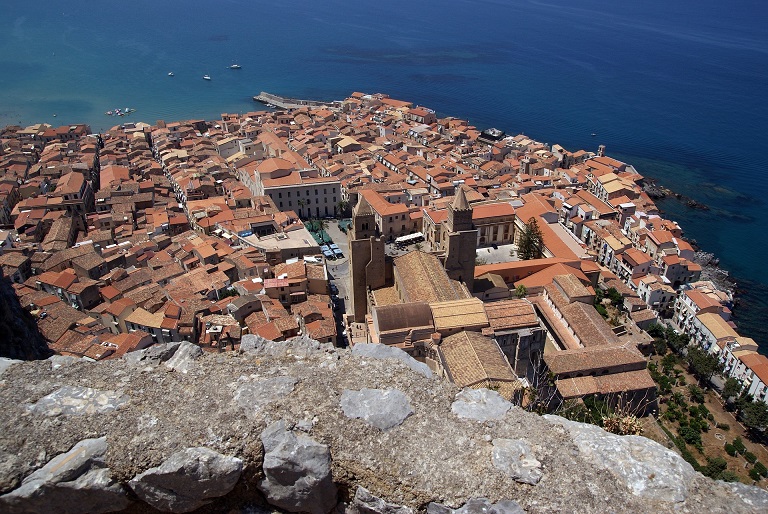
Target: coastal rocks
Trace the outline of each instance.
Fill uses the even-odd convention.
[[[542,476],[541,463],[534,457],[530,447],[525,441],[508,439],[494,439],[492,442],[493,446],[492,455],[492,461],[495,468],[503,472],[515,481],[532,485],[536,485],[540,480]]]
[[[118,409],[130,400],[128,396],[111,391],[106,391],[78,386],[64,386],[39,400],[28,408],[31,413],[47,416],[70,416],[103,414]]]
[[[457,509],[452,509],[441,504],[435,503],[430,503],[427,507],[426,514],[525,514],[525,510],[516,502],[512,500],[502,500],[494,504],[485,498],[474,498],[469,500],[466,504]]]
[[[689,494],[688,485],[696,475],[692,466],[675,453],[655,442],[640,436],[620,436],[609,433],[597,426],[570,421],[558,416],[546,415],[545,418],[552,423],[561,425],[568,431],[583,457],[591,462],[595,467],[605,469],[613,473],[634,495],[669,502],[684,502]]]
[[[353,501],[345,510],[345,514],[413,514],[413,509],[403,506],[387,502],[384,500],[371,494],[367,489],[359,486],[356,491]]]
[[[182,342],[173,354],[165,363],[166,366],[171,369],[178,372],[187,373],[192,366],[195,360],[200,357],[203,353],[202,349],[197,345],[187,342]]]
[[[243,463],[241,459],[221,454],[204,447],[188,448],[173,454],[159,466],[149,469],[133,478],[128,484],[140,498],[160,511],[179,513],[190,512],[205,505],[215,498],[226,495],[234,488],[241,474]]]
[[[331,461],[329,447],[319,443],[304,434],[296,434],[286,428],[286,422],[282,420],[269,425],[261,434],[261,440],[264,447],[264,455],[263,470],[265,478],[259,482],[258,487],[264,494],[270,504],[291,512],[307,512],[311,514],[327,514],[336,504],[337,491],[331,477]]]
[[[234,394],[234,401],[250,415],[254,415],[261,411],[265,406],[274,401],[282,399],[292,392],[298,380],[288,376],[280,376],[266,379],[251,383],[244,384],[238,387]]]
[[[344,415],[350,418],[358,418],[373,426],[382,430],[386,430],[399,425],[414,412],[407,396],[399,390],[389,389],[385,390],[375,389],[363,389],[358,391],[348,390],[343,391],[340,402]]]
[[[352,349],[352,354],[360,356],[381,359],[394,359],[402,362],[412,369],[428,378],[432,378],[433,374],[429,367],[424,363],[418,361],[399,348],[382,344],[357,343]]]
[[[502,419],[513,406],[512,403],[506,400],[497,392],[486,389],[465,389],[456,395],[456,398],[451,407],[452,412],[459,418],[475,420],[481,422]]]
[[[127,507],[129,503],[123,487],[112,478],[110,470],[106,466],[104,459],[107,449],[106,437],[95,439],[87,439],[79,442],[69,451],[54,458],[44,466],[27,477],[19,488],[0,497],[1,510],[10,514],[14,513],[55,512],[63,514],[87,512],[96,514],[119,511]]]

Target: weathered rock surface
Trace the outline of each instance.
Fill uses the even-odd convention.
[[[203,353],[202,349],[197,345],[187,342],[182,342],[170,358],[164,363],[167,367],[175,371],[187,373],[190,367],[194,365],[194,361],[202,355]]]
[[[128,396],[111,391],[107,391],[77,386],[64,386],[39,400],[34,404],[29,406],[29,410],[36,414],[48,416],[56,416],[60,415],[67,416],[102,414],[119,408],[130,400]]]
[[[282,376],[257,381],[253,383],[247,383],[239,386],[234,395],[234,399],[237,404],[245,410],[247,414],[257,414],[266,406],[270,403],[283,399],[294,390],[297,380],[292,377]]]
[[[689,495],[689,484],[696,474],[693,468],[679,455],[652,441],[640,436],[618,436],[607,432],[597,426],[573,422],[557,416],[544,416],[552,422],[564,426],[569,432],[580,452],[596,466],[612,472],[633,494],[671,502],[683,502]]]
[[[517,409],[491,391],[461,391],[443,379],[429,379],[397,360],[364,357],[302,338],[278,343],[260,341],[249,351],[203,354],[182,374],[163,365],[175,352],[166,347],[151,347],[135,357],[96,363],[82,361],[52,369],[52,361],[32,361],[9,366],[0,378],[0,493],[20,496],[25,481],[83,440],[106,438],[109,444],[102,459],[82,473],[93,471],[92,483],[121,485],[128,493],[130,514],[149,512],[153,509],[127,486],[133,478],[166,463],[173,455],[195,446],[242,460],[242,472],[233,490],[224,496],[199,500],[212,502],[197,509],[202,513],[262,511],[267,495],[281,489],[288,510],[309,501],[310,482],[323,484],[319,510],[335,508],[336,499],[351,509],[359,486],[393,508],[405,507],[421,513],[431,501],[452,509],[516,512],[515,504],[530,513],[676,512],[680,514],[766,512],[768,493],[758,488],[712,481],[686,467],[676,455],[643,437],[621,438],[587,425],[569,425]],[[413,411],[400,426],[385,430],[346,416],[340,402],[344,392],[364,389],[400,391],[406,394]],[[28,408],[64,387],[113,393],[130,399],[115,409],[96,410],[87,415],[48,416]],[[541,464],[542,476],[536,486],[518,482],[493,464],[494,440],[524,441]],[[111,494],[108,505],[117,505],[108,486],[86,488],[97,513],[105,494]],[[283,434],[274,442],[258,437],[265,428],[284,419]],[[52,502],[63,486],[38,488],[41,505]],[[168,488],[171,501],[191,501],[185,495]],[[288,455],[290,446],[310,456]],[[375,500],[361,502],[375,509],[382,505]],[[282,445],[283,449],[265,458],[265,454]],[[258,487],[266,481],[271,489]]]
[[[492,441],[493,447],[492,458],[493,466],[510,476],[515,481],[532,485],[538,484],[542,476],[541,463],[534,457],[529,445],[524,440],[500,439],[495,439]]]
[[[409,507],[393,504],[373,495],[366,489],[362,487],[358,487],[352,502],[345,510],[345,514],[412,514],[414,510]]]
[[[95,514],[120,511],[127,507],[130,503],[122,486],[111,477],[111,472],[106,466],[104,460],[107,448],[106,437],[95,439],[87,439],[79,442],[69,451],[54,458],[43,467],[27,477],[19,488],[0,497],[0,510],[9,513],[38,513],[42,512],[73,513],[87,512]]]
[[[166,512],[183,513],[195,510],[210,502],[214,498],[226,495],[234,488],[242,472],[243,461],[239,458],[223,455],[202,446],[183,450],[172,455],[158,467],[152,468],[138,475],[129,482],[130,486],[140,498],[159,510]]]
[[[6,358],[7,357],[0,357],[0,376],[3,374],[6,369],[15,364],[23,362],[22,360]]]
[[[410,404],[408,398],[403,392],[392,389],[385,390],[377,389],[363,389],[358,391],[344,390],[341,397],[340,404],[345,416],[352,418],[358,418],[373,426],[382,430],[386,430],[399,425],[414,412]]]
[[[440,504],[430,503],[427,509],[427,514],[523,514],[526,512],[515,501],[509,500],[503,500],[496,503],[495,504],[484,498],[472,498],[465,505],[457,509],[452,509]]]
[[[303,434],[296,434],[287,429],[285,421],[281,420],[272,424],[262,432],[261,439],[265,450],[263,467],[265,478],[259,482],[259,488],[265,495],[269,503],[291,512],[308,512],[312,514],[326,514],[336,505],[337,490],[331,478],[330,455],[328,447]]]
[[[456,399],[453,403],[451,407],[452,412],[460,418],[484,421],[498,420],[504,417],[513,405],[496,392],[485,389],[465,389],[456,395]]]
[[[166,361],[172,357],[182,343],[176,342],[171,343],[158,344],[142,350],[133,352],[126,353],[123,357],[124,360],[132,364],[137,364],[154,365]]]
[[[378,344],[358,343],[352,349],[352,354],[360,356],[381,359],[393,359],[401,362],[413,370],[423,375],[428,378],[432,378],[433,374],[429,367],[424,363],[418,361],[402,350],[393,346]]]

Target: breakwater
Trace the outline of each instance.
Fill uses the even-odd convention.
[[[303,107],[322,108],[327,108],[336,110],[341,109],[341,101],[334,101],[330,102],[313,100],[299,99],[280,96],[261,91],[259,95],[254,96],[252,100],[281,109],[295,109]]]

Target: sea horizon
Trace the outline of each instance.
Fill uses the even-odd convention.
[[[704,251],[711,252],[738,283],[740,303],[733,313],[741,334],[754,338],[768,355],[768,279],[760,268],[766,245],[760,237],[767,185],[761,180],[768,111],[763,97],[768,88],[768,33],[763,25],[768,6],[757,2],[736,0],[725,6],[717,2],[685,0],[672,4],[657,0],[634,6],[591,0],[576,5],[560,0],[545,2],[458,1],[413,4],[397,0],[385,5],[366,1],[350,6],[336,0],[320,4],[299,0],[290,6],[271,2],[189,0],[156,3],[142,0],[123,6],[86,1],[68,7],[51,1],[8,5],[1,26],[0,125],[44,123],[55,125],[87,123],[98,133],[122,122],[218,118],[224,112],[242,113],[264,108],[251,99],[261,91],[302,98],[339,101],[354,91],[385,94],[429,107],[442,114],[466,119],[480,128],[496,127],[510,134],[522,133],[544,142],[594,151],[603,143],[607,154],[635,166],[641,174],[710,208],[704,212],[669,199],[659,204],[669,218],[679,222],[685,234]],[[129,107],[138,111],[126,117],[105,116],[105,111]],[[243,69],[228,69],[235,62]]]

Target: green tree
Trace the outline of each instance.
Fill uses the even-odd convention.
[[[302,218],[303,216],[303,209],[306,204],[306,201],[303,199],[299,199],[297,203],[298,203],[299,209],[299,217]]]
[[[350,206],[350,202],[347,200],[343,200],[343,199],[337,203],[336,206],[338,210],[338,214],[341,216],[346,216],[351,213],[349,212]]]
[[[732,404],[739,395],[741,391],[741,385],[739,381],[733,378],[728,378],[725,382],[723,390],[721,396],[727,403]]]
[[[517,247],[517,257],[522,260],[536,259],[542,257],[543,245],[543,236],[541,230],[535,217],[531,217],[527,222],[520,236]]]
[[[707,385],[715,372],[719,370],[721,366],[717,358],[699,347],[694,346],[689,348],[686,358],[691,371],[703,384]]]
[[[527,289],[525,285],[521,284],[515,288],[515,295],[520,299],[525,297],[527,293]]]
[[[657,323],[653,323],[645,330],[651,337],[658,338],[665,338],[665,330],[663,325]]]
[[[764,433],[768,427],[768,406],[763,402],[760,401],[756,402],[751,402],[742,409],[741,416],[744,425],[755,435]]]
[[[618,291],[616,288],[612,287],[607,289],[605,293],[605,297],[609,298],[613,306],[617,307],[622,304],[624,299],[622,295]]]
[[[694,384],[688,386],[689,393],[691,400],[697,403],[704,403],[705,400],[704,391],[700,388]]]

